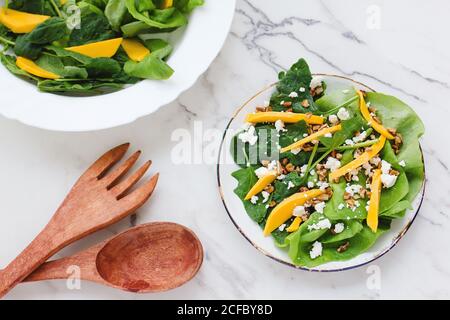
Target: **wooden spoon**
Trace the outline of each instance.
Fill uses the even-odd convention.
[[[177,288],[192,279],[198,272],[203,261],[203,251],[201,243],[192,231],[178,224],[157,222],[141,225],[130,229],[102,243],[73,256],[45,263],[27,278],[26,282],[69,278],[68,269],[74,266],[79,267],[81,279],[98,283],[122,290],[141,293],[159,292]]]
[[[100,158],[82,175],[45,228],[19,256],[0,272],[0,297],[2,297],[48,259],[63,248],[77,240],[114,223],[133,213],[149,199],[157,183],[158,175],[154,176],[134,191],[128,192],[140,179],[151,165],[150,160],[127,178],[121,179],[135,163],[140,155],[139,151],[135,153],[114,170],[110,170],[125,154],[130,144],[124,144],[109,151]]]

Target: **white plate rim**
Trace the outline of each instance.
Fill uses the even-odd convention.
[[[220,197],[223,205],[228,216],[236,228],[249,243],[260,252],[267,257],[279,263],[299,270],[311,272],[324,273],[329,273],[347,271],[359,268],[369,264],[380,258],[392,250],[405,235],[417,217],[423,202],[426,188],[426,171],[423,151],[421,146],[422,161],[424,165],[424,179],[419,193],[415,199],[420,198],[414,213],[408,222],[385,249],[375,255],[367,261],[360,263],[339,268],[329,269],[322,269],[319,267],[326,265],[326,264],[311,268],[295,265],[294,263],[286,261],[276,257],[258,245],[244,232],[239,224],[235,220],[230,212],[225,199],[222,185],[220,172],[221,162],[227,132],[236,116],[244,108],[253,100],[262,93],[276,85],[276,82],[270,85],[265,87],[250,98],[241,106],[234,111],[224,131],[220,145],[218,158],[216,167],[217,183]],[[376,92],[376,91],[367,85],[347,77],[338,75],[321,73],[317,73],[312,76],[321,76],[338,78],[346,80],[367,88],[367,91]],[[342,262],[350,262],[353,260],[351,259]]]

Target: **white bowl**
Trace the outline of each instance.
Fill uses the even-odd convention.
[[[241,233],[254,247],[267,256],[279,262],[302,270],[322,272],[342,271],[362,266],[372,262],[391,250],[403,236],[412,224],[420,208],[423,199],[425,184],[413,203],[413,209],[408,211],[403,218],[394,220],[389,231],[378,239],[375,245],[364,253],[350,260],[328,263],[312,268],[299,267],[293,264],[286,251],[276,246],[272,237],[265,237],[260,226],[247,215],[242,202],[233,191],[237,186],[237,182],[230,174],[240,168],[231,161],[229,155],[232,138],[242,127],[245,121],[245,116],[249,113],[254,112],[255,107],[269,100],[273,90],[273,86],[264,89],[253,97],[237,110],[230,121],[225,132],[220,149],[219,162],[217,166],[218,184],[221,197],[226,210],[233,223]],[[331,75],[315,75],[322,77],[330,90],[347,89],[351,86],[367,91],[375,91],[369,87],[363,84],[344,77]]]
[[[183,92],[192,86],[201,74],[205,72],[221,49],[228,34],[234,14],[236,0],[219,1],[215,0],[206,0],[204,6],[195,10],[189,20],[189,25],[170,36],[176,40],[174,51],[168,62],[176,72],[169,81],[154,81],[146,80],[122,90],[105,95],[89,97],[71,97],[39,92],[35,86],[9,73],[4,66],[0,64],[0,84],[2,100],[0,104],[0,114],[28,125],[50,130],[65,131],[89,131],[109,128],[132,122],[141,117],[154,112],[159,108],[173,101]],[[0,5],[5,2],[0,0]]]

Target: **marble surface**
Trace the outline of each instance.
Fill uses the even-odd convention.
[[[141,295],[126,293],[83,282],[80,290],[68,290],[65,281],[20,285],[8,295],[7,299],[233,299],[263,298],[267,299],[392,298],[450,298],[450,199],[450,152],[447,146],[449,135],[446,131],[450,117],[450,109],[447,103],[450,91],[450,46],[445,34],[449,27],[447,14],[450,4],[444,1],[288,0],[279,1],[239,0],[231,32],[222,51],[210,68],[198,81],[195,86],[176,101],[157,112],[130,125],[98,132],[73,134],[42,131],[0,118],[2,156],[0,160],[1,178],[0,267],[4,266],[25,247],[46,223],[77,177],[96,156],[111,147],[126,141],[143,150],[143,158],[153,160],[152,172],[161,172],[160,183],[151,201],[140,210],[136,220],[126,220],[63,250],[58,256],[67,255],[118,232],[133,224],[151,221],[175,221],[192,228],[203,242],[206,254],[204,264],[198,276],[184,287],[163,294]],[[206,129],[223,130],[234,109],[263,86],[274,81],[279,70],[287,67],[299,57],[306,57],[314,71],[345,75],[365,83],[380,91],[395,95],[411,105],[424,120],[427,131],[422,141],[427,169],[427,187],[424,204],[413,226],[395,249],[374,263],[381,273],[379,289],[370,285],[370,269],[364,268],[335,274],[314,274],[292,269],[272,261],[253,248],[232,225],[220,201],[216,186],[215,164],[212,160],[197,164],[174,164],[171,154],[176,143],[171,134],[178,129],[193,131],[196,123]],[[219,142],[206,140],[202,143],[213,148]]]

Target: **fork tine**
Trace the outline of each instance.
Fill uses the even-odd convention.
[[[124,156],[128,149],[130,145],[129,143],[125,143],[114,148],[107,152],[103,155],[88,168],[82,177],[85,178],[98,178],[103,174],[115,164]]]
[[[118,184],[111,189],[111,191],[115,196],[119,200],[134,184],[138,182],[148,169],[151,165],[152,163],[151,161],[147,161],[144,165],[140,167],[137,171],[123,181]]]
[[[129,171],[129,170],[136,162],[141,154],[141,151],[137,151],[132,155],[116,169],[113,170],[113,172],[109,173],[104,177],[100,178],[104,183],[108,189]]]
[[[130,208],[130,210],[135,210],[142,206],[151,196],[157,184],[159,177],[159,172],[150,179],[144,184],[137,189],[132,192],[128,195],[119,200],[122,204],[122,205],[126,206]]]

